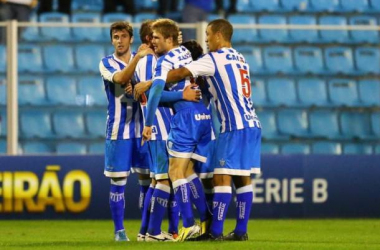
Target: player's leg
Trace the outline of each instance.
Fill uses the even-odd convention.
[[[145,237],[148,230],[150,214],[150,211],[151,199],[155,188],[156,182],[153,178],[148,190],[146,193],[144,200],[144,203],[142,213],[142,217],[140,229],[137,237],[137,241],[145,241]]]
[[[168,216],[168,232],[173,235],[173,239],[176,239],[178,236],[178,226],[180,217],[180,213],[179,206],[175,198],[174,192],[171,183],[171,191],[169,199]]]
[[[124,219],[125,201],[124,193],[125,191],[125,186],[127,182],[127,178],[112,178],[111,181],[110,196],[109,201],[112,218],[114,223],[115,233],[115,241],[129,241],[125,233],[125,231],[123,223]]]

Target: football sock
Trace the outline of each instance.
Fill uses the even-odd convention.
[[[234,229],[235,234],[240,236],[246,233],[247,231],[247,227],[250,215],[251,207],[252,207],[253,191],[252,185],[247,185],[236,190],[237,199],[236,204],[236,220],[237,218],[236,224],[235,231]]]
[[[155,187],[155,189],[152,196],[152,201],[149,220],[148,233],[152,235],[157,235],[161,233],[161,227],[162,221],[168,206],[170,194],[170,187],[166,185],[158,183]]]
[[[148,191],[151,180],[149,179],[145,180],[139,180],[140,189],[139,202],[139,207],[142,212],[143,210],[144,203],[146,192]]]
[[[207,203],[208,206],[211,211],[212,211],[213,197],[213,193],[212,189],[204,189],[205,196]]]
[[[152,185],[150,185],[148,190],[145,195],[143,209],[142,214],[142,218],[140,230],[140,234],[145,235],[148,229],[150,213],[150,207],[152,195],[154,191],[154,186]]]
[[[232,188],[229,186],[215,186],[214,188],[213,209],[213,216],[211,228],[211,234],[216,237],[217,237],[223,234],[223,226],[231,199],[232,195]]]
[[[109,200],[112,218],[114,223],[115,231],[115,232],[124,229],[123,221],[124,219],[124,215],[125,203],[124,192],[127,179],[120,180],[118,181],[114,181],[111,179],[110,195]]]
[[[203,188],[203,186],[200,180],[196,174],[195,173],[188,177],[187,176],[187,181],[188,181],[191,193],[191,200],[193,204],[194,204],[198,211],[200,216],[200,219],[202,222],[208,220],[206,219],[210,218],[211,214],[208,208],[205,195]]]
[[[171,233],[178,233],[179,215],[179,208],[178,203],[177,203],[173,192],[172,191],[169,198],[168,217],[168,221],[169,225],[168,232]]]
[[[183,222],[183,226],[185,227],[189,227],[193,226],[195,222],[194,219],[192,211],[192,205],[190,201],[190,190],[189,185],[186,179],[178,179],[172,183],[176,200],[179,206],[180,211]]]

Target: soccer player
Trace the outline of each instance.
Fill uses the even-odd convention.
[[[196,225],[192,211],[192,205],[190,199],[190,187],[186,177],[186,172],[190,164],[191,159],[206,162],[205,154],[211,137],[211,116],[203,103],[199,103],[184,101],[179,101],[172,104],[176,113],[171,121],[167,147],[170,156],[169,163],[169,177],[172,182],[177,203],[179,204],[181,214],[183,221],[183,227],[180,231],[177,240],[182,241],[199,233],[200,227]],[[152,136],[154,114],[155,114],[162,91],[164,88],[167,74],[171,69],[181,67],[191,62],[192,60],[190,52],[184,47],[178,45],[177,37],[179,33],[179,29],[176,23],[169,19],[158,19],[153,25],[153,38],[152,42],[156,54],[163,54],[158,60],[147,106],[147,113],[143,135],[143,140],[150,140]],[[182,91],[186,86],[190,84],[190,79],[185,79],[169,86],[169,90],[176,92]],[[197,207],[198,211],[202,211],[208,213],[206,201],[204,200],[198,204],[202,207]],[[202,187],[196,192],[203,193]]]
[[[213,217],[210,232],[197,238],[199,240],[248,240],[247,228],[252,202],[253,194],[250,173],[260,173],[261,125],[255,112],[251,98],[251,89],[249,71],[249,66],[242,55],[231,47],[231,39],[233,32],[233,27],[227,20],[219,19],[209,22],[206,31],[206,42],[210,52],[198,60],[170,72],[167,77],[167,82],[175,82],[186,77],[206,76],[210,91],[214,98],[216,103],[218,116],[221,121],[221,128],[215,151],[214,178]],[[235,185],[237,197],[236,225],[235,230],[223,238],[223,225],[231,198],[231,179]]]
[[[135,55],[131,53],[130,46],[133,40],[133,30],[131,25],[127,22],[114,22],[110,28],[110,37],[115,50],[114,54],[104,57],[99,64],[99,69],[104,82],[105,89],[108,101],[108,110],[106,130],[105,155],[105,168],[104,172],[105,176],[111,178],[110,199],[109,199],[111,211],[115,229],[115,241],[129,241],[123,225],[125,203],[124,196],[124,192],[131,166],[137,166],[141,164],[147,164],[138,162],[139,158],[132,156],[139,155],[139,150],[141,139],[142,116],[139,104],[126,97],[124,88],[132,89],[129,82],[133,75],[134,71],[139,59],[153,52],[149,49],[143,50]]]

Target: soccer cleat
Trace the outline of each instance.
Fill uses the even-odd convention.
[[[144,235],[139,233],[137,236],[137,240],[138,242],[142,242],[145,241],[145,237],[147,236]]]
[[[226,241],[248,241],[248,234],[246,233],[240,236],[234,233],[236,232],[233,231],[231,232],[227,235],[222,238]]]
[[[223,241],[224,239],[223,235],[218,236],[218,237],[213,236],[211,233],[207,233],[203,234],[197,237],[189,239],[188,241]]]
[[[121,229],[123,230],[116,231],[115,236],[115,241],[130,241],[126,234],[125,229]]]
[[[179,232],[178,236],[176,239],[176,241],[182,242],[183,241],[190,239],[190,238],[198,236],[201,230],[201,228],[196,224],[192,225],[194,226],[188,227],[182,227]]]
[[[211,220],[207,220],[200,223],[201,230],[200,231],[200,235],[202,235],[209,231],[209,228],[211,224]]]
[[[173,236],[171,234],[164,232],[159,233],[161,234],[155,235],[151,235],[148,233],[146,234],[145,239],[146,242],[156,242],[163,241],[167,242],[174,241]]]

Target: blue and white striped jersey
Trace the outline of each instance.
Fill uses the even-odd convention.
[[[151,140],[167,140],[170,128],[170,122],[173,115],[173,110],[169,107],[161,106],[159,105],[156,111],[154,121],[152,127],[152,135]],[[134,77],[134,83],[137,83],[143,81],[151,80],[157,61],[156,57],[150,54],[145,57],[139,60],[135,70]],[[147,111],[147,98],[144,93],[141,97],[140,104],[143,112],[143,116],[145,116]]]
[[[201,58],[185,66],[191,72],[194,77],[201,76],[207,76],[207,81],[209,85],[209,92],[213,95],[221,125],[220,133],[228,131],[237,130],[256,126],[260,127],[260,123],[253,107],[253,103],[251,99],[251,87],[249,71],[249,66],[242,55],[233,48],[223,48],[215,52],[211,52],[205,55]]]
[[[112,82],[113,77],[115,73],[124,69],[127,65],[122,60],[117,59],[115,55],[110,55],[105,57],[100,61],[99,68],[103,80],[108,102],[107,120],[106,129],[106,139],[114,140],[138,138],[141,138],[143,119],[139,103],[134,101],[126,97],[124,89],[120,84],[116,84]],[[134,57],[133,53],[130,60]]]

